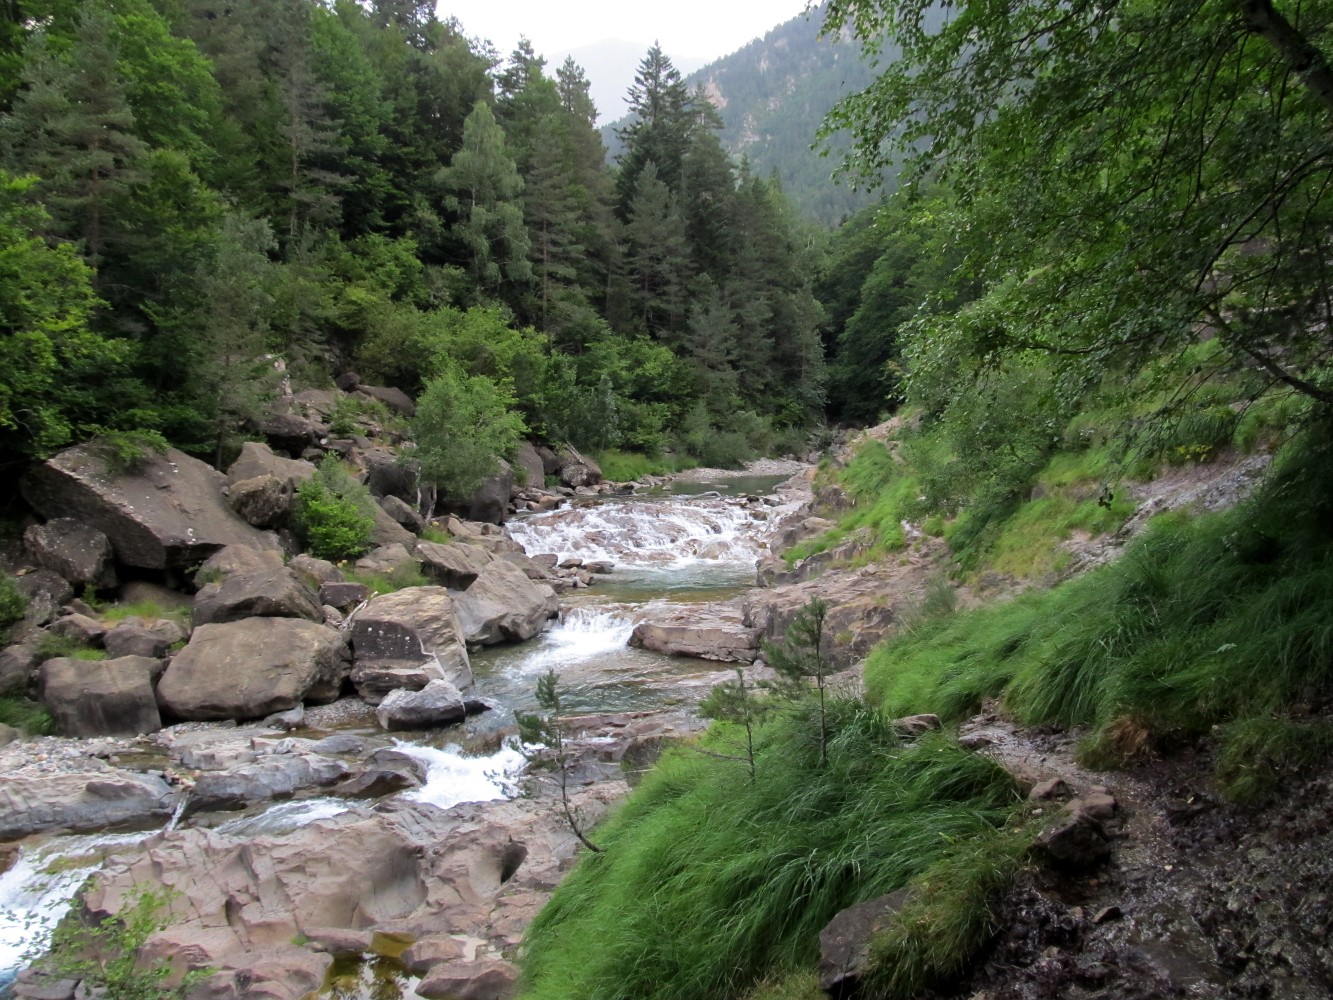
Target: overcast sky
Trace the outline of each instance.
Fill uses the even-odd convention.
[[[521,35],[529,37],[537,53],[550,56],[611,39],[650,44],[656,39],[671,58],[709,61],[734,51],[806,9],[805,0],[655,0],[643,3],[633,0],[439,0],[438,9],[441,17],[456,16],[468,35],[489,39],[503,55],[510,53]]]

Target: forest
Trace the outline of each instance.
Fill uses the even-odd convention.
[[[719,120],[656,47],[645,56],[629,100],[636,114],[619,161],[608,165],[583,71],[571,61],[551,71],[526,42],[504,57],[414,1],[23,0],[6,4],[0,70],[0,142],[4,349],[0,395],[4,465],[40,457],[94,434],[137,432],[220,462],[262,421],[280,385],[322,387],[346,369],[415,397],[442,379],[454,404],[471,399],[484,414],[515,413],[530,436],[593,450],[620,449],[728,466],[762,451],[798,450],[822,412],[825,373],[820,335],[824,314],[814,292],[823,235],[797,218],[776,184],[731,161],[718,142]]]

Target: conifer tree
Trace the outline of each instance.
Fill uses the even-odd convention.
[[[503,131],[486,102],[479,100],[464,124],[463,146],[436,175],[437,186],[445,192],[445,206],[459,218],[451,230],[462,250],[469,271],[482,287],[494,293],[504,283],[526,283],[531,279],[530,246],[518,199],[524,185],[512,158],[507,153]]]
[[[638,315],[645,331],[669,343],[678,342],[680,325],[683,319],[685,285],[688,275],[688,250],[683,219],[678,211],[675,196],[658,175],[656,165],[649,160],[640,174],[630,208],[627,232],[629,247],[627,264],[634,281]]]

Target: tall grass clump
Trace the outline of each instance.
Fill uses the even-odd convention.
[[[1166,749],[1175,740],[1210,731],[1212,726],[1279,715],[1296,702],[1317,702],[1333,694],[1333,466],[1329,446],[1313,435],[1286,456],[1260,493],[1229,511],[1193,518],[1177,514],[1159,517],[1118,561],[1051,590],[1006,605],[955,616],[938,627],[905,636],[876,651],[867,666],[868,689],[890,712],[906,706],[958,717],[987,695],[1000,695],[1022,722],[1094,726],[1094,745],[1114,759],[1125,733],[1139,734],[1131,743]]]
[[[836,701],[829,706],[827,764],[821,765],[814,718],[785,712],[760,729],[753,782],[745,765],[685,751],[666,756],[624,807],[596,835],[605,853],[586,859],[558,889],[529,931],[523,968],[525,997],[535,1000],[578,997],[594,1000],[651,996],[660,1000],[723,1000],[755,989],[756,993],[817,961],[819,931],[843,908],[903,887],[950,853],[1005,826],[1019,805],[1012,779],[989,758],[965,752],[942,734],[903,744],[885,717],[852,701]]]

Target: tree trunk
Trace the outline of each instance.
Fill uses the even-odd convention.
[[[1251,31],[1264,37],[1271,43],[1293,72],[1329,112],[1333,114],[1333,71],[1323,53],[1280,12],[1275,8],[1271,0],[1239,0],[1239,6]]]

